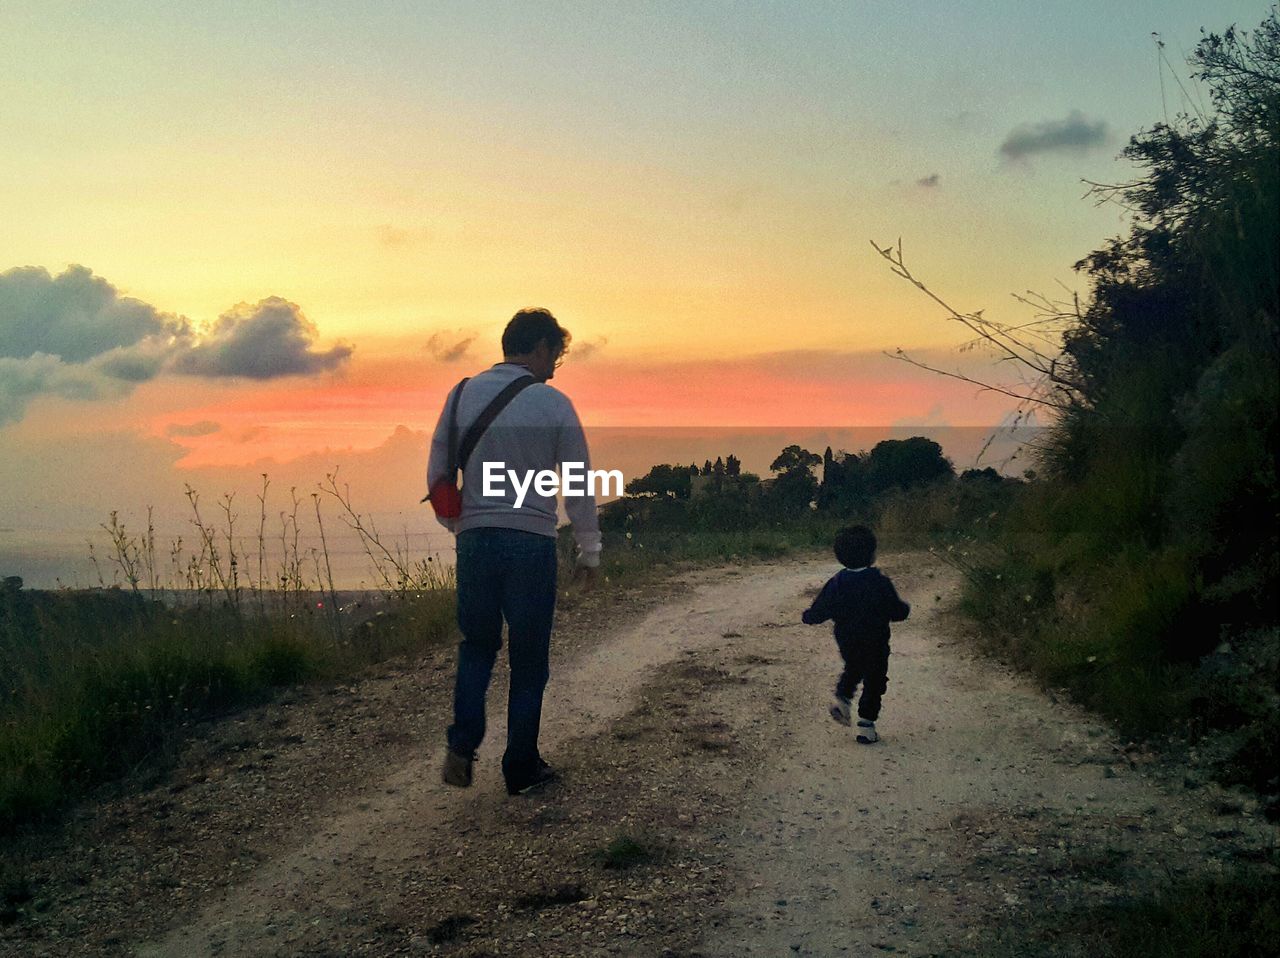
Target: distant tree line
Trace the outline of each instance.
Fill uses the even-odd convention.
[[[904,490],[957,481],[955,470],[938,443],[921,436],[902,440],[883,440],[868,452],[835,452],[829,447],[820,455],[795,444],[784,447],[771,463],[769,479],[741,469],[741,460],[732,454],[705,461],[702,467],[660,464],[625,485],[626,498],[603,508],[606,524],[618,515],[634,514],[643,502],[647,519],[672,524],[713,525],[719,523],[749,524],[762,520],[772,521],[813,511],[835,514],[868,515],[878,497],[892,490]],[[976,480],[999,484],[1011,481],[989,467],[979,470],[967,470],[958,478],[965,483]]]

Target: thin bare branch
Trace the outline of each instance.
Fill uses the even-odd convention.
[[[892,247],[881,248],[872,241],[872,246],[890,265],[893,272],[910,283],[944,309],[954,321],[959,322],[996,351],[1018,362],[1044,372],[1048,371],[1040,367],[1046,358],[1033,351],[1028,355],[1018,352],[1015,347],[1026,349],[1019,343],[1010,344],[1009,337],[997,335],[990,322],[982,318],[980,313],[962,314],[936,294],[912,274],[904,263],[900,239],[896,250]]]
[[[958,372],[946,370],[931,366],[910,357],[905,351],[899,349],[891,353],[885,350],[885,355],[908,364],[927,371],[974,385],[985,391],[992,391],[1026,402],[1049,406],[1060,409],[1066,408],[1065,404],[1040,396],[1021,394],[1006,388],[977,380]]]

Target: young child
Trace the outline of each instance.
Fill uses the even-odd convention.
[[[851,726],[851,699],[859,682],[864,687],[858,704],[857,743],[871,744],[879,740],[875,725],[886,688],[890,632],[889,623],[906,620],[911,607],[900,599],[890,579],[873,566],[877,542],[873,532],[864,526],[852,526],[838,532],[833,543],[836,558],[845,567],[826,583],[810,607],[802,613],[803,623],[813,625],[834,619],[834,635],[845,667],[835,689],[835,698],[830,708],[831,717],[842,725]]]

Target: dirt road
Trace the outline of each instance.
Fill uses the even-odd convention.
[[[744,955],[943,954],[974,946],[1004,925],[1016,936],[1026,913],[1104,900],[1132,882],[1223,865],[1277,840],[1248,801],[1199,782],[1115,741],[1103,726],[970,650],[953,608],[958,584],[952,571],[925,554],[896,554],[880,561],[914,611],[895,631],[880,744],[863,747],[825,715],[838,660],[828,628],[799,626],[799,610],[834,567],[825,557],[692,572],[682,584],[613,603],[607,594],[563,620],[544,723],[544,752],[564,778],[538,795],[507,799],[497,770],[505,685],[495,682],[490,733],[472,790],[448,790],[438,779],[451,662],[447,651],[332,693],[313,692],[246,716],[233,736],[220,729],[191,751],[171,777],[143,794],[119,796],[81,814],[58,840],[19,849],[46,904],[0,932],[0,951],[7,954],[270,955],[354,954],[732,956]]]

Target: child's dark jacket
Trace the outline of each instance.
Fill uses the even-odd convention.
[[[906,620],[911,607],[900,599],[891,581],[875,567],[857,570],[843,569],[829,580],[809,608],[802,613],[802,621],[807,624],[817,624],[834,619],[835,638],[840,645],[866,642],[887,645],[890,635],[889,623]]]

